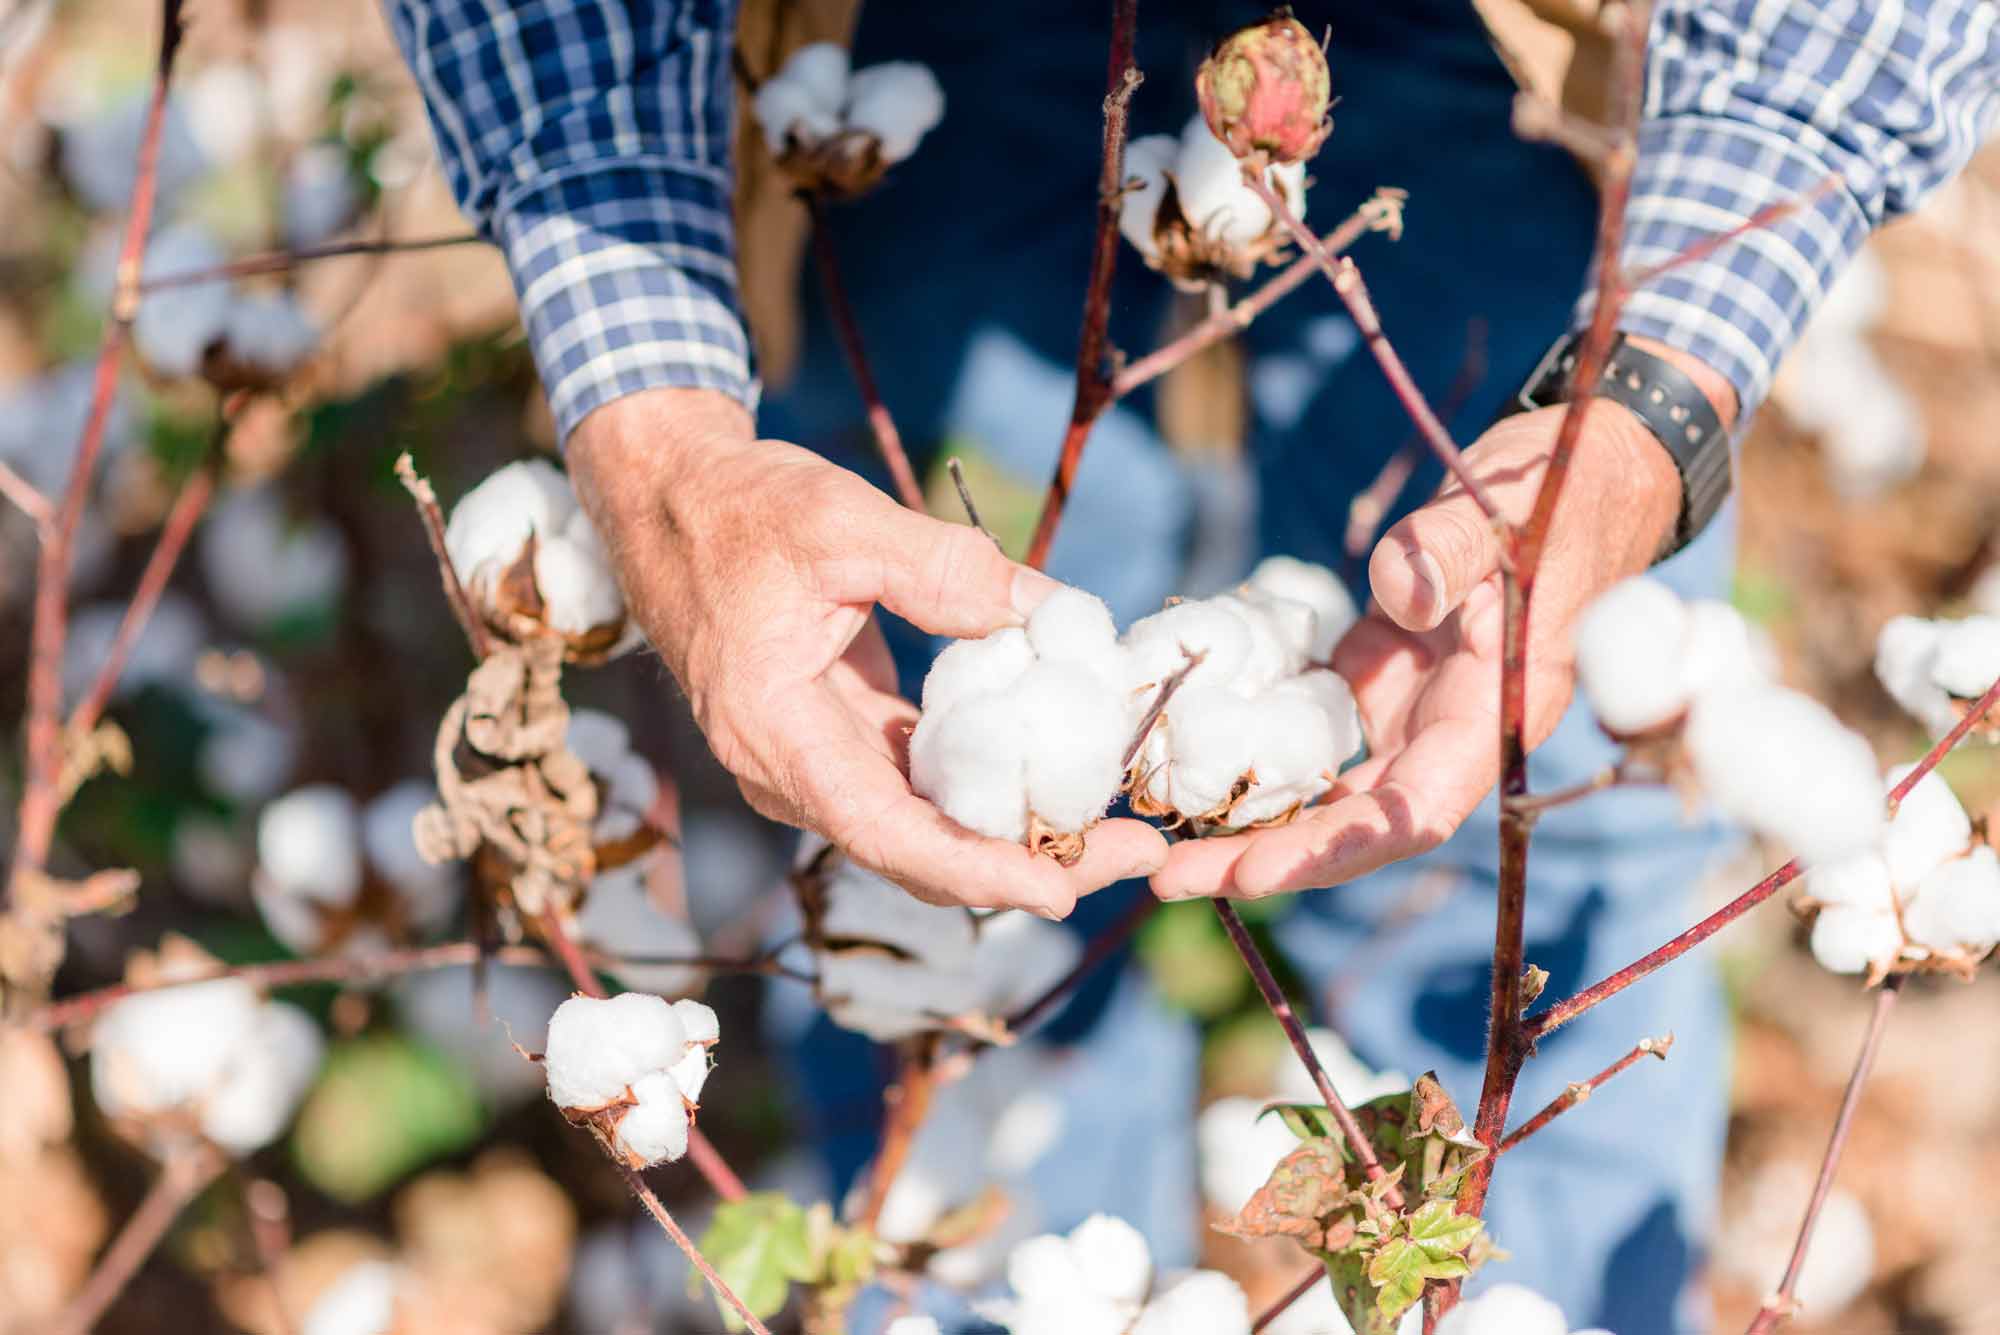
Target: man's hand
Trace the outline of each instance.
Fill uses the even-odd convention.
[[[891,658],[871,611],[877,602],[928,632],[966,638],[1018,624],[1057,584],[1008,560],[978,530],[913,514],[856,476],[788,443],[754,440],[750,418],[735,402],[710,391],[668,389],[629,395],[593,412],[572,435],[567,454],[578,492],[612,553],[630,607],[684,690],[708,742],[755,809],[769,818],[818,832],[859,861],[930,902],[1025,908],[1050,917],[1066,916],[1078,897],[1119,879],[1158,871],[1167,857],[1163,836],[1140,821],[1106,821],[1091,832],[1083,860],[1067,869],[1020,846],[971,834],[912,793],[907,781],[907,732],[918,711],[898,695]]]
[[[1499,682],[1504,613],[1499,572],[1499,539],[1471,496],[1454,484],[1393,528],[1371,554],[1371,608],[1336,648],[1333,665],[1355,688],[1371,757],[1342,776],[1329,799],[1283,828],[1178,844],[1152,884],[1163,899],[1218,895],[1249,898],[1334,885],[1438,846],[1468,816],[1499,778]],[[1591,405],[1536,578],[1527,661],[1527,743],[1538,746],[1559,722],[1572,694],[1571,625],[1583,606],[1611,583],[1647,568],[1679,517],[1681,487],[1676,467],[1656,439],[1622,406],[1601,399]],[[1530,513],[1565,408],[1557,405],[1503,420],[1466,451],[1466,461],[1497,507],[1514,523]],[[1729,422],[1734,416],[1733,391],[1712,369],[1647,342],[1695,377]]]

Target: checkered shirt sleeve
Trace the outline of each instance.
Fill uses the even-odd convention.
[[[1631,296],[1618,322],[1626,330],[1685,350],[1727,376],[1739,394],[1742,420],[1765,398],[1779,363],[1831,282],[1876,226],[1912,209],[1966,163],[1994,117],[2000,85],[2000,8],[1990,0],[1660,0],[1654,14],[1642,124],[1622,258],[1634,270],[1661,262],[1773,205],[1832,183],[1813,204],[1664,275]]]
[[[758,390],[738,301],[731,209],[732,44],[735,0],[387,0],[392,26],[422,89],[448,179],[463,209],[506,254],[531,346],[563,440],[590,411],[627,393],[659,386],[715,388],[754,409]]]

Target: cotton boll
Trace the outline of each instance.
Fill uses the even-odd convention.
[[[1957,716],[1947,692],[1935,681],[1934,672],[1942,637],[1940,623],[1913,616],[1896,616],[1886,623],[1879,633],[1874,663],[1875,675],[1891,697],[1935,734],[1941,736],[1955,724]]]
[[[1032,1238],[1017,1246],[1009,1256],[1006,1269],[1008,1284],[1015,1294],[1027,1300],[1060,1299],[1081,1295],[1089,1290],[1089,1281],[1066,1237],[1050,1234]]]
[[[1276,685],[1270,694],[1275,698],[1296,697],[1310,700],[1326,720],[1332,738],[1332,750],[1327,753],[1324,768],[1336,771],[1361,749],[1364,740],[1358,708],[1351,689],[1346,680],[1330,670],[1312,669]]]
[[[1200,688],[1184,685],[1169,703],[1165,717],[1172,760],[1153,780],[1149,789],[1154,796],[1184,815],[1199,816],[1224,805],[1254,760],[1253,737],[1256,726],[1256,709],[1250,702],[1218,688]]]
[[[136,92],[86,120],[63,126],[59,142],[59,164],[64,178],[87,207],[98,212],[124,211],[130,205],[137,172],[138,155],[150,109],[150,96]],[[168,212],[173,202],[210,169],[191,129],[187,110],[178,98],[168,99],[155,171],[155,191],[160,213]]]
[[[1302,624],[1283,615],[1279,606],[1264,600],[1253,601],[1225,595],[1227,606],[1243,623],[1249,635],[1249,654],[1234,683],[1238,694],[1253,695],[1287,677],[1295,675],[1305,667],[1306,656],[1303,647]]]
[[[1040,663],[1075,663],[1109,680],[1116,677],[1118,669],[1116,629],[1109,608],[1102,600],[1078,589],[1064,588],[1049,596],[1029,618],[1024,632],[1029,646]]]
[[[1197,1270],[1169,1283],[1153,1297],[1131,1329],[1131,1335],[1250,1335],[1251,1321],[1247,1299],[1241,1288],[1231,1278],[1216,1271]]]
[[[1968,854],[1943,863],[1924,878],[1902,917],[1909,940],[1931,950],[1948,954],[1962,950],[1977,954],[1992,948],[2000,939],[2000,856],[1990,847],[1981,843]]]
[[[349,1266],[332,1285],[323,1291],[301,1319],[299,1335],[387,1335],[394,1329],[397,1292],[400,1284],[400,1270],[386,1261],[368,1260]]]
[[[1746,619],[1730,605],[1710,598],[1688,601],[1686,636],[1682,648],[1681,671],[1683,688],[1689,700],[1711,689],[1764,682],[1772,675],[1766,663],[1767,647],[1759,643]]]
[[[497,471],[465,496],[453,510],[446,529],[446,549],[456,571],[486,616],[504,631],[514,616],[529,615],[565,636],[575,653],[596,655],[607,651],[602,643],[582,638],[586,632],[619,631],[607,653],[621,653],[640,642],[636,626],[622,624],[623,602],[601,542],[577,502],[566,478],[548,462],[539,459],[516,462]],[[508,592],[501,581],[521,560],[530,537],[536,540],[534,572],[539,605]]]
[[[1521,1285],[1500,1284],[1473,1298],[1465,1299],[1439,1322],[1438,1335],[1567,1335],[1567,1322],[1559,1307]]]
[[[1013,690],[1028,739],[1025,775],[1028,809],[1058,833],[1080,832],[1102,817],[1120,787],[1131,731],[1122,694],[1108,681],[1083,668],[1046,660],[1025,674]]]
[[[1201,686],[1233,686],[1251,653],[1250,630],[1227,602],[1221,598],[1178,603],[1133,624],[1125,636],[1127,682],[1137,697],[1143,689],[1159,684],[1187,665],[1187,654],[1205,655],[1187,675],[1180,694]]]
[[[1601,724],[1614,735],[1635,735],[1668,722],[1686,706],[1687,696],[1683,672],[1683,654],[1689,631],[1688,609],[1674,592],[1653,578],[1634,577],[1617,583],[1593,600],[1579,617],[1573,633],[1578,678]]]
[[[202,696],[199,710],[210,727],[196,748],[195,767],[205,789],[238,805],[252,805],[268,800],[283,788],[295,769],[300,739],[295,728],[220,698]]]
[[[278,1139],[314,1082],[324,1054],[324,1041],[317,1025],[303,1010],[283,1002],[265,1002],[254,1027],[229,1063],[224,1076],[202,1102],[200,1129],[209,1140],[236,1155],[246,1155]]]
[[[934,660],[922,686],[921,705],[925,716],[946,712],[968,696],[1001,691],[1012,685],[1036,660],[1036,652],[1023,628],[1006,628],[980,639],[952,641]]]
[[[666,1073],[658,1072],[639,1079],[632,1086],[632,1095],[638,1101],[619,1116],[615,1136],[616,1146],[629,1155],[649,1165],[680,1158],[686,1152],[689,1126],[685,1102],[678,1087]]]
[[[550,537],[538,543],[534,563],[536,585],[545,602],[547,623],[558,630],[575,636],[620,619],[624,608],[621,591],[609,566],[600,553],[581,547],[561,537]]]
[[[1731,817],[1786,843],[1807,863],[1833,862],[1866,850],[1882,835],[1883,807],[1873,754],[1866,741],[1840,724],[1828,710],[1806,696],[1774,686],[1753,686],[1713,692],[1694,703],[1684,739],[1696,776],[1717,806]]]
[[[1298,1145],[1298,1141],[1277,1117],[1260,1117],[1264,1104],[1251,1098],[1227,1097],[1210,1104],[1198,1117],[1196,1129],[1201,1187],[1205,1199],[1216,1208],[1233,1213],[1239,1210],[1266,1181],[1279,1161]]]
[[[1271,211],[1243,182],[1241,165],[1232,152],[1212,135],[1197,115],[1184,130],[1174,172],[1182,213],[1197,231],[1232,246],[1246,246],[1260,238],[1272,225]]]
[[[241,62],[219,62],[208,65],[181,82],[180,99],[187,110],[187,128],[205,160],[223,168],[243,160],[262,140],[269,118],[262,80],[253,68]]]
[[[1152,1259],[1145,1239],[1131,1224],[1113,1216],[1095,1213],[1070,1232],[1067,1243],[1077,1268],[1091,1291],[1113,1302],[1142,1303],[1152,1284]]]
[[[406,779],[371,800],[362,812],[362,844],[368,863],[399,891],[416,930],[425,934],[442,928],[453,916],[458,905],[461,884],[457,866],[429,864],[417,850],[413,830],[417,813],[437,800],[436,788],[427,780]]]
[[[1972,837],[1971,821],[1948,784],[1934,770],[1926,774],[1901,801],[1888,825],[1883,846],[1891,881],[1904,895],[1947,859],[1961,854]],[[1886,777],[1885,788],[1891,790],[1915,768],[1907,765],[1893,768]]]
[[[927,710],[920,718],[910,738],[911,785],[916,794],[935,804],[946,816],[978,834],[1017,843],[1026,835],[1028,806],[1025,778],[1029,744],[1009,692],[993,692],[966,698],[948,710]]]
[[[977,1009],[977,999],[968,976],[866,950],[849,950],[816,955],[817,989],[820,1001],[834,1023],[883,1043],[938,1028],[942,1022]]]
[[[217,979],[134,994],[110,1005],[99,1019],[92,1033],[91,1076],[93,1098],[108,1118],[147,1114],[192,1105],[223,1079],[231,1063],[259,1023],[260,1002],[254,989],[241,979]]]
[[[229,311],[225,339],[231,359],[274,376],[288,374],[307,359],[315,349],[322,334],[318,326],[292,293],[248,293],[237,298]]]
[[[1248,588],[1275,598],[1286,599],[1309,606],[1315,614],[1314,638],[1308,650],[1311,662],[1324,663],[1330,660],[1334,648],[1360,615],[1350,594],[1336,575],[1326,567],[1287,556],[1270,556],[1258,564],[1248,579]]]
[[[1784,1161],[1761,1167],[1750,1179],[1739,1203],[1725,1219],[1712,1254],[1717,1266],[1744,1288],[1768,1293],[1786,1268],[1801,1213],[1814,1187],[1813,1174],[1804,1162]],[[1832,1319],[1866,1290],[1874,1277],[1877,1255],[1869,1213],[1852,1194],[1836,1186],[1822,1207],[1795,1292],[1799,1305],[1817,1321]]]
[[[1168,176],[1179,154],[1179,139],[1171,135],[1152,135],[1129,141],[1125,149],[1124,172],[1128,183],[1136,181],[1120,198],[1120,230],[1125,239],[1150,260],[1158,254],[1155,229],[1158,212],[1164,196]]]
[[[199,372],[207,349],[225,337],[234,300],[228,284],[219,280],[153,290],[141,296],[132,328],[133,341],[143,360],[159,374],[170,377],[188,377]],[[225,257],[219,245],[205,230],[186,224],[173,226],[158,233],[145,250],[142,262],[145,274],[163,275],[209,269],[222,265]]]
[[[1038,1300],[1012,1304],[991,1304],[981,1313],[1003,1324],[1010,1335],[1125,1335],[1133,1317],[1127,1307],[1082,1295],[1055,1300]]]
[[[1952,696],[1968,700],[1980,698],[2000,679],[2000,616],[1976,615],[1962,620],[1942,622],[1936,659],[1932,669],[1933,681]]]
[[[302,149],[291,160],[284,173],[281,207],[285,240],[292,250],[322,245],[352,224],[365,202],[354,177],[346,151],[339,143],[319,142]]]
[[[264,808],[258,822],[258,854],[262,872],[278,887],[289,894],[336,906],[352,903],[362,884],[360,815],[352,796],[336,786],[321,784],[298,789]]]
[[[753,99],[753,110],[763,133],[767,149],[775,158],[787,152],[788,140],[794,137],[804,144],[811,145],[835,135],[841,127],[837,109],[824,106],[812,89],[798,81],[781,77],[768,80],[759,87]]]
[[[957,968],[969,962],[977,937],[972,916],[964,909],[923,903],[899,887],[843,857],[827,881],[818,931],[825,940],[877,942],[905,955]]]
[[[1840,974],[1855,974],[1886,966],[1898,956],[1903,946],[1903,934],[1893,913],[1885,909],[1832,904],[1822,909],[1815,919],[1810,940],[1810,947],[1816,961],[1829,971]]]
[[[500,575],[517,557],[530,535],[559,533],[577,505],[565,476],[545,459],[527,459],[503,466],[466,494],[453,508],[446,527],[446,549],[455,569],[468,585]]]
[[[1040,996],[1070,972],[1081,957],[1083,946],[1077,935],[1045,919],[1019,912],[995,914],[980,920],[972,963],[973,983],[980,1008],[993,1016],[1009,1014]]]
[[[1892,881],[1888,863],[1879,852],[1870,851],[1859,855],[1810,869],[1805,875],[1804,890],[1807,895],[1824,905],[1845,907],[1872,913],[1889,912],[1897,901],[1896,883]]]
[[[884,1335],[941,1335],[941,1329],[937,1321],[932,1317],[919,1315],[905,1315],[897,1318],[890,1322]]]
[[[892,164],[910,156],[923,136],[940,122],[945,112],[945,97],[933,73],[924,65],[912,62],[890,62],[855,71],[849,84],[846,121],[849,128],[874,134],[880,142],[883,157]]]
[[[339,598],[345,587],[348,557],[346,542],[337,527],[316,516],[297,521],[287,514],[282,499],[272,487],[262,486],[234,491],[218,505],[200,532],[198,553],[204,578],[222,610],[233,622],[249,630],[266,631],[280,621],[325,608]]]
[[[682,1056],[687,1042],[682,1024],[664,999],[646,994],[630,992],[606,999],[574,996],[561,1004],[550,1020],[544,1066],[550,1097],[562,1109],[595,1110],[625,1096],[629,1087],[648,1073],[661,1072]]]
[[[805,89],[815,105],[837,114],[849,97],[850,55],[844,46],[831,42],[816,42],[797,48],[786,61],[778,77]]]
[[[598,875],[591,883],[575,925],[580,942],[614,955],[641,957],[692,957],[701,954],[701,942],[689,923],[654,906],[646,890],[646,859]],[[704,973],[697,967],[688,964],[619,962],[608,966],[626,985],[663,996],[689,993],[699,987]]]

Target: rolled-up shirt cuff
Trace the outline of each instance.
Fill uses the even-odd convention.
[[[496,208],[495,229],[516,283],[522,317],[562,441],[594,409],[627,394],[658,387],[704,388],[723,392],[755,412],[759,391],[738,299],[728,174],[702,164],[623,157],[612,163],[574,162],[518,186]]]
[[[1870,229],[1866,214],[1844,181],[1822,190],[1832,167],[1777,131],[1723,117],[1676,115],[1644,123],[1626,216],[1623,262],[1629,274],[1663,263],[1747,221],[1764,208],[1821,193],[1783,219],[1733,238],[1712,253],[1660,275],[1626,297],[1617,324],[1627,333],[1649,337],[1694,356],[1726,377],[1739,395],[1739,429],[1768,395],[1778,366],[1833,279],[1865,242]],[[1587,319],[1595,297],[1587,293],[1578,306],[1578,326]]]

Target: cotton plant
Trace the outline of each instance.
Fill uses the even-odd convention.
[[[212,958],[184,943],[170,943],[155,960],[141,961],[132,972],[133,981],[173,983],[127,996],[106,1007],[91,1032],[90,1083],[98,1108],[112,1124],[162,1157],[203,1141],[236,1156],[249,1155],[278,1138],[315,1080],[325,1051],[318,1025],[299,1007],[266,999],[249,982],[233,977],[175,984],[214,965]]]
[[[1879,631],[1873,668],[1880,683],[1895,702],[1920,722],[1936,738],[1947,734],[2000,677],[2000,614],[1982,612],[1959,619],[1930,619],[1908,615],[1891,618]],[[1991,739],[1996,729],[1984,719],[1974,727],[1976,734]]]
[[[707,975],[699,965],[683,962],[702,954],[701,938],[686,920],[654,903],[647,881],[658,854],[652,854],[594,877],[576,914],[575,935],[581,945],[622,957],[610,970],[629,987],[670,997],[697,992]]]
[[[1627,745],[1629,757],[1659,771],[1661,776],[1707,798],[1727,818],[1786,845],[1808,864],[1833,863],[1866,849],[1880,834],[1884,820],[1877,768],[1871,746],[1814,699],[1771,682],[1768,657],[1741,616],[1719,601],[1686,602],[1657,580],[1638,576],[1613,586],[1587,606],[1574,631],[1577,677],[1604,731]]]
[[[1805,1163],[1791,1160],[1763,1164],[1732,1185],[1712,1255],[1718,1270],[1752,1293],[1766,1292],[1788,1265],[1800,1203],[1812,1194],[1815,1176]],[[1878,1274],[1880,1254],[1873,1221],[1863,1203],[1848,1190],[1834,1186],[1821,1208],[1793,1297],[1799,1306],[1815,1323],[1835,1316],[1863,1295]]]
[[[602,542],[563,473],[547,460],[531,459],[504,465],[461,498],[450,513],[445,540],[447,554],[479,617],[504,638],[551,632],[561,638],[571,661],[599,662],[635,648],[641,640],[637,625],[631,621]]]
[[[943,119],[945,95],[929,68],[916,62],[887,62],[852,71],[848,51],[838,44],[823,42],[800,47],[755,93],[752,104],[770,154],[802,191],[852,197],[872,188],[890,167],[910,156],[926,134]]]
[[[1249,277],[1259,265],[1276,259],[1288,246],[1290,234],[1244,180],[1242,164],[1197,113],[1178,136],[1159,134],[1133,139],[1126,147],[1124,166],[1126,185],[1118,203],[1120,232],[1148,263],[1186,291],[1201,292],[1218,283]],[[1306,205],[1306,180],[1303,162],[1264,167],[1265,179],[1295,217],[1303,217]]]
[[[1560,1307],[1520,1284],[1498,1284],[1478,1295],[1464,1299],[1438,1322],[1438,1335],[1612,1335],[1601,1328],[1571,1330]]]
[[[1066,1235],[1046,1234],[1022,1242],[1009,1256],[1006,1274],[1012,1297],[980,1304],[981,1314],[1015,1335],[1250,1335],[1251,1319],[1245,1294],[1231,1278],[1212,1270],[1157,1272],[1144,1237],[1126,1221],[1102,1214],[1090,1216]]]
[[[1014,911],[979,915],[963,908],[926,904],[828,847],[811,856],[797,877],[820,1004],[837,1024],[885,1043],[950,1028],[985,1031],[1062,979],[1079,959],[1082,947],[1074,934],[1044,920]]]
[[[199,532],[197,557],[207,586],[224,616],[243,630],[265,633],[335,606],[345,589],[349,563],[347,543],[337,527],[319,515],[292,516],[277,489],[267,484],[234,490],[213,509]]]
[[[2000,940],[2000,855],[1975,836],[1971,820],[1941,776],[1930,771],[1903,797],[1877,845],[1843,860],[1809,870],[1800,903],[1814,915],[1810,948],[1821,966],[1841,974],[1866,973],[1874,983],[1894,972],[1947,972],[1966,977]],[[1890,770],[1885,785],[1892,789],[1912,771],[1908,765]]]
[[[303,956],[334,952],[359,956],[436,933],[456,915],[461,889],[455,867],[431,865],[418,854],[412,831],[417,814],[434,799],[430,783],[409,779],[362,806],[344,789],[327,783],[304,786],[267,805],[259,815],[257,830],[258,867],[252,879],[252,897],[267,927],[283,945]]]
[[[572,996],[551,1017],[542,1063],[549,1096],[570,1122],[591,1127],[609,1152],[636,1170],[681,1158],[687,1150],[689,1133],[720,1033],[715,1012],[699,1002],[683,999],[671,1003],[648,993],[626,992],[610,998]]]

